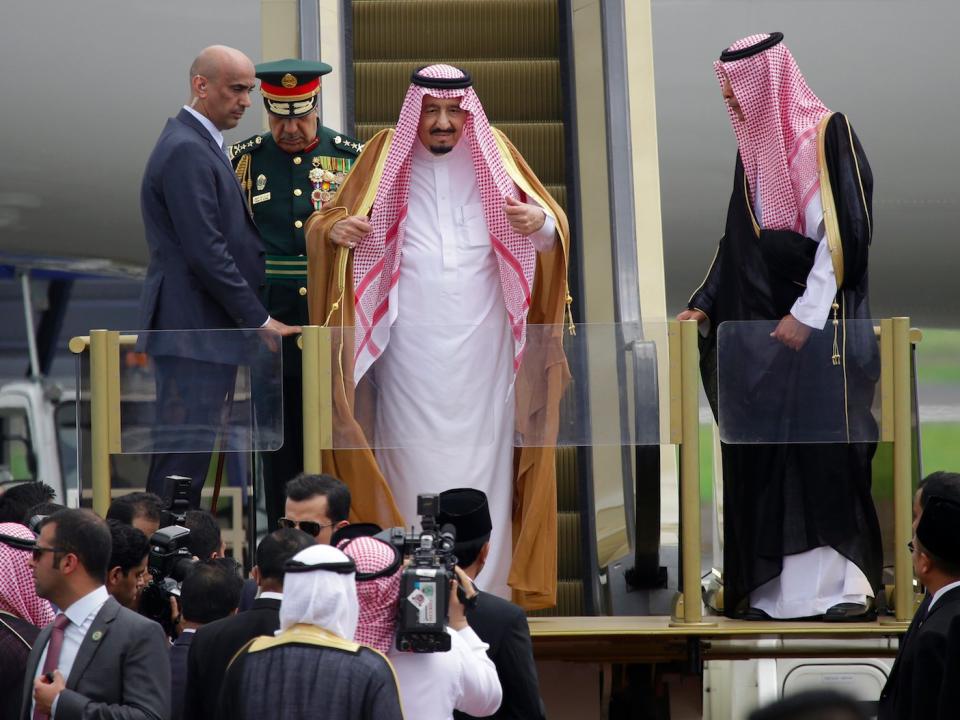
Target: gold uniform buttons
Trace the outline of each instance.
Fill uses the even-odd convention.
[[[296,165],[300,165],[302,162],[302,158],[299,156],[297,156],[293,158],[293,163]]]
[[[303,224],[302,220],[298,220],[294,222],[294,227],[298,229],[302,228]]]
[[[307,294],[307,288],[305,287],[300,287],[298,291],[300,296],[306,296]]]
[[[294,196],[299,197],[302,195],[302,190],[298,188],[293,191]]]

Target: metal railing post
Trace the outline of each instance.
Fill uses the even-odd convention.
[[[91,449],[91,480],[93,495],[93,510],[102,517],[106,515],[111,500],[110,451],[119,451],[119,332],[99,329],[90,331],[90,339]]]
[[[313,474],[320,473],[322,465],[322,449],[331,449],[333,444],[332,421],[332,379],[331,334],[329,328],[317,326],[304,326],[300,342],[303,355],[302,362],[304,461],[304,471]]]
[[[893,343],[893,384],[894,406],[893,460],[894,561],[895,593],[894,601],[896,621],[908,623],[914,611],[913,568],[907,544],[912,539],[912,485],[911,468],[912,456],[910,370],[910,320],[906,317],[897,317],[892,319]]]
[[[680,458],[679,481],[680,488],[681,542],[682,611],[672,624],[691,625],[714,625],[703,620],[701,581],[701,528],[699,442],[699,367],[698,324],[695,320],[679,321],[679,362]],[[676,370],[677,364],[671,361],[671,371]],[[674,342],[672,346],[675,350],[678,344]]]

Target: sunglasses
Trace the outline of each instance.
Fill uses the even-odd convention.
[[[43,553],[48,552],[60,553],[67,552],[60,548],[50,547],[34,546],[31,550],[33,560],[38,563],[42,557]]]
[[[320,534],[321,530],[333,527],[336,523],[330,523],[325,525],[315,521],[304,520],[302,521],[296,521],[282,516],[278,521],[278,527],[281,529],[293,529],[298,528],[309,535],[316,537]]]

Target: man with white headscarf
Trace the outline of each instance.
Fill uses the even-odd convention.
[[[526,608],[553,606],[556,594],[556,496],[553,453],[559,417],[559,401],[569,375],[561,344],[566,309],[570,301],[566,276],[568,233],[565,215],[506,137],[490,126],[467,72],[447,65],[434,65],[414,71],[396,129],[383,130],[370,140],[334,200],[307,221],[311,322],[338,328],[341,357],[334,370],[334,451],[324,453],[323,468],[349,484],[357,518],[384,526],[415,523],[417,495],[467,485],[486,492],[493,521],[493,548],[482,580],[489,591],[509,597],[508,583]],[[376,420],[361,427],[360,410],[370,405],[365,388],[376,387]]]
[[[447,631],[451,640],[450,652],[424,653],[402,652],[396,648],[396,628],[399,602],[410,602],[399,597],[402,567],[400,553],[391,545],[373,537],[360,537],[342,542],[339,548],[356,563],[359,604],[359,623],[355,639],[387,655],[396,671],[403,706],[408,717],[418,720],[453,720],[454,709],[481,717],[493,716],[501,704],[502,691],[496,668],[486,653],[489,646],[479,638],[467,622],[464,608],[457,596],[456,587],[450,591],[450,605]],[[470,598],[475,597],[477,592],[466,575],[458,569],[459,581]]]
[[[332,546],[316,545],[299,552],[285,566],[284,594],[280,610],[280,630],[276,636],[255,638],[239,652],[229,666],[223,683],[217,717],[226,720],[239,720],[272,717],[294,720],[321,717],[331,720],[403,720],[394,671],[386,658],[377,651],[353,641],[359,610],[355,581],[355,566],[352,560]]]
[[[878,370],[876,341],[870,324],[843,321],[870,319],[867,286],[867,256],[872,234],[872,172],[856,135],[844,115],[831,112],[809,88],[779,33],[748,36],[723,52],[715,67],[738,143],[733,192],[728,209],[726,230],[708,275],[678,319],[697,319],[705,336],[701,355],[702,382],[717,414],[717,332],[724,321],[771,321],[772,337],[796,352],[832,318],[833,357],[825,350],[814,393],[836,421],[864,437],[874,425],[869,409]],[[867,619],[873,615],[872,600],[881,583],[881,551],[879,526],[870,491],[873,443],[838,442],[833,444],[723,445],[724,573],[724,610],[727,615],[746,619],[813,618],[835,621]],[[774,377],[778,388],[788,387],[799,374],[794,353],[773,350],[765,357],[750,355],[752,361],[737,363],[738,389],[745,393]]]

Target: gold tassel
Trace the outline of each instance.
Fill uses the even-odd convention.
[[[571,336],[576,336],[576,328],[572,314],[572,306],[573,300],[572,296],[568,293],[565,299],[566,312],[568,323],[568,331]]]
[[[334,313],[339,309],[345,293],[346,276],[349,254],[349,250],[342,246],[337,249],[338,285],[339,295],[337,299],[332,305],[323,326],[328,326]]]
[[[839,305],[835,300],[832,305],[833,313],[834,338],[833,343],[833,347],[832,364],[838,367],[841,363],[841,359],[838,342],[839,324],[838,313]]]

